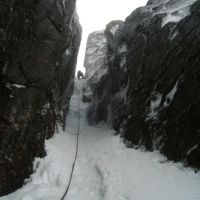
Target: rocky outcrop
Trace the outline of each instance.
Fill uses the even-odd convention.
[[[53,1],[47,0],[31,0],[27,1],[21,0],[15,1],[1,1],[0,5],[0,95],[0,195],[5,195],[21,186],[25,178],[27,178],[32,171],[32,162],[35,157],[41,157],[45,155],[44,144],[45,139],[51,137],[55,131],[56,121],[61,122],[65,127],[65,119],[72,90],[76,61],[80,40],[81,30],[75,10],[75,1],[67,0],[62,1],[58,0]]]
[[[200,41],[199,37],[200,1],[196,0],[179,1],[177,0],[150,0],[145,7],[137,8],[131,15],[127,17],[124,23],[118,27],[114,37],[114,46],[113,40],[107,39],[107,57],[108,69],[114,71],[115,73],[108,74],[108,79],[112,80],[109,86],[113,92],[111,94],[111,100],[117,95],[121,97],[112,103],[113,127],[123,136],[128,146],[145,146],[147,150],[159,149],[169,160],[180,161],[195,167],[200,168],[200,127],[199,123],[200,117],[200,81],[199,53]],[[110,50],[114,54],[113,61],[110,56]],[[126,77],[124,82],[118,77]],[[118,52],[124,52],[120,56]],[[119,70],[119,64],[123,70]],[[114,80],[112,76],[116,77]]]
[[[158,149],[167,156],[168,159],[178,161],[180,160],[189,162],[191,165],[200,167],[200,161],[199,157],[200,149],[200,135],[198,122],[200,118],[199,101],[199,71],[199,37],[198,22],[200,17],[199,12],[199,5],[200,1],[162,1],[156,2],[150,1],[146,7],[140,8],[133,12],[126,20],[124,24],[123,30],[119,37],[121,41],[125,42],[128,50],[127,58],[127,63],[130,76],[127,94],[122,107],[122,112],[119,116],[119,125],[121,134],[129,141],[137,145],[143,145],[149,150]]]
[[[105,95],[109,96],[110,101],[109,106],[110,113],[108,113],[111,122],[114,129],[118,130],[117,124],[118,118],[118,113],[121,113],[121,110],[122,104],[124,100],[127,89],[128,80],[129,76],[127,68],[127,48],[126,44],[122,42],[116,37],[118,31],[120,34],[122,27],[123,29],[123,22],[121,21],[111,21],[106,27],[105,31],[107,43],[107,47],[106,58],[108,65],[108,73],[109,71],[107,78],[108,79],[110,84],[109,89],[110,87],[110,92]]]
[[[108,69],[107,70],[107,65],[105,57],[106,57],[106,37],[104,33],[104,31],[98,31],[90,34],[88,38],[87,43],[85,58],[84,65],[86,69],[86,73],[85,76],[88,80],[87,85],[87,89],[91,89],[92,93],[92,97],[88,98],[92,98],[92,102],[88,112],[88,117],[89,121],[91,124],[96,123],[102,120],[106,120],[108,99],[107,100],[107,96],[103,95],[106,94],[105,90],[108,91],[108,83],[105,83],[106,78]]]
[[[92,93],[92,98],[90,97],[92,101],[90,108],[88,112],[88,118],[90,123],[97,123],[101,121],[108,122],[110,121],[110,117],[113,99],[111,94],[113,94],[119,90],[120,85],[124,85],[122,80],[124,78],[124,74],[120,73],[121,68],[119,63],[115,61],[115,50],[117,45],[115,39],[115,33],[118,28],[122,23],[122,21],[116,20],[107,25],[106,31],[99,31],[91,33],[88,38],[86,49],[85,60],[84,65],[86,70],[87,86],[91,89]],[[119,53],[123,58],[123,52]]]

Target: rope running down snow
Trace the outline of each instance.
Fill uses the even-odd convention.
[[[80,124],[80,103],[81,99],[80,90],[79,92],[79,96],[80,94],[79,98],[79,102],[78,117],[78,125],[77,134],[73,134],[76,135],[77,135],[76,150],[76,152],[74,160],[72,167],[72,168],[69,181],[68,185],[65,192],[62,197],[61,200],[64,200],[68,193],[71,183],[72,179],[75,166],[78,154],[79,140]]]

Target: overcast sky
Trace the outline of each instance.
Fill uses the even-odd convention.
[[[77,0],[77,10],[79,17],[83,30],[82,41],[79,53],[77,68],[83,70],[83,62],[84,60],[86,43],[88,34],[92,32],[97,30],[101,30],[105,29],[106,24],[113,20],[124,20],[134,9],[138,7],[143,6],[146,4],[147,0]]]

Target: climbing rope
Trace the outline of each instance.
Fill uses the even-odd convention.
[[[66,132],[72,135],[78,135],[77,132],[76,130],[76,132],[69,129],[71,128],[67,127],[66,128],[65,130],[68,131]],[[78,115],[75,116],[78,118],[79,118],[79,112],[78,110]],[[79,103],[80,103],[80,102],[79,101]]]
[[[79,140],[80,124],[80,103],[81,99],[80,97],[81,95],[79,95],[79,99],[78,114],[78,125],[77,132],[76,134],[72,132],[69,133],[77,136],[76,145],[76,152],[74,160],[72,167],[71,173],[70,176],[69,182],[65,191],[65,192],[62,197],[61,200],[64,200],[68,193],[71,183],[73,175],[76,162],[78,154]],[[80,90],[79,93],[80,94]]]

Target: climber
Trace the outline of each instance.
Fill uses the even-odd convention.
[[[79,70],[77,73],[78,80],[85,78],[84,77],[83,73]]]

